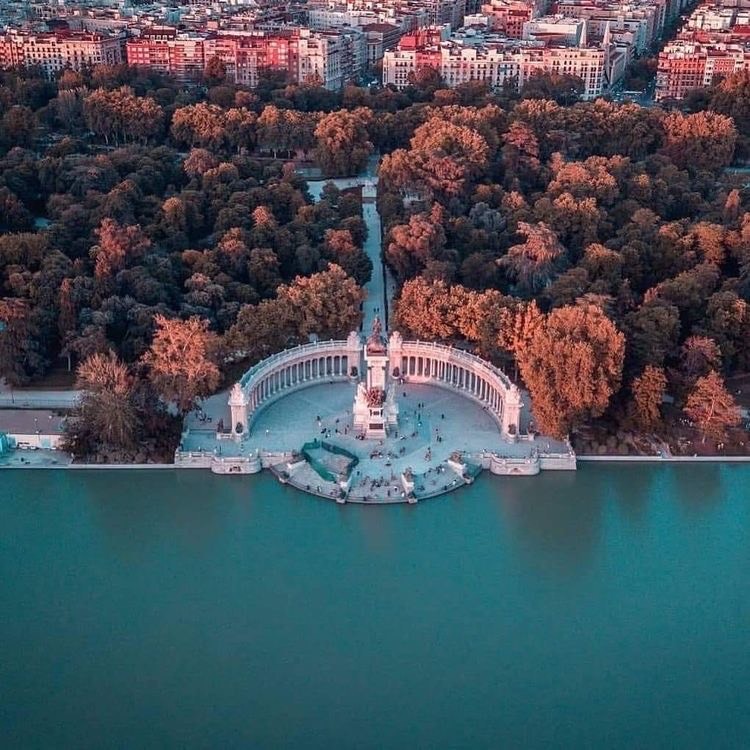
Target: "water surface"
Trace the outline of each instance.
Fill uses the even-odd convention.
[[[750,739],[750,466],[586,466],[576,474],[546,473],[534,478],[482,478],[472,487],[414,507],[341,507],[280,486],[270,477],[217,477],[201,472],[124,472],[6,471],[0,473],[0,748],[5,748],[519,748],[747,748]]]

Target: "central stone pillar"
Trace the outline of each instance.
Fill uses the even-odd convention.
[[[395,390],[391,381],[392,375],[388,344],[383,336],[379,318],[374,319],[371,334],[368,338],[364,348],[365,378],[359,382],[353,408],[353,418],[354,429],[360,434],[369,439],[381,439],[386,436],[388,427],[397,425],[398,409],[395,399]]]

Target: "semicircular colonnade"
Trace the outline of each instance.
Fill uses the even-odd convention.
[[[461,394],[481,404],[496,420],[504,437],[512,440],[518,435],[521,406],[520,391],[501,370],[477,356],[456,348],[436,343],[417,341],[405,341],[394,331],[388,342],[389,375],[391,379],[439,386]],[[233,432],[238,437],[250,430],[260,411],[291,392],[320,383],[358,380],[362,372],[363,344],[358,333],[352,332],[347,339],[319,342],[298,346],[275,354],[255,364],[233,388],[229,400]]]

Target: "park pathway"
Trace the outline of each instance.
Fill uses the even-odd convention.
[[[27,389],[13,389],[0,379],[0,408],[17,409],[70,409],[76,407],[83,392],[79,390],[63,389],[39,390],[31,388]]]
[[[390,271],[383,262],[382,251],[382,231],[381,222],[376,202],[363,202],[363,219],[367,228],[367,237],[364,248],[373,265],[371,280],[365,285],[366,298],[363,304],[363,319],[361,329],[366,333],[371,329],[374,318],[378,315],[387,327],[390,320],[390,306],[395,288],[395,282]],[[324,186],[329,182],[334,184],[339,190],[354,187],[378,186],[377,170],[379,163],[379,157],[371,156],[364,174],[354,177],[325,180],[308,180],[308,187],[310,194],[316,203],[320,200]]]

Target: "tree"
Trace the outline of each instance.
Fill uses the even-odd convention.
[[[506,174],[506,185],[510,187],[516,187],[533,184],[539,174],[541,168],[539,142],[530,125],[522,121],[514,121],[503,135],[502,159]]]
[[[32,216],[15,194],[6,187],[0,187],[0,232],[13,232],[29,230],[32,226]]]
[[[151,246],[151,242],[138,226],[123,226],[111,219],[105,218],[96,232],[99,240],[98,244],[92,248],[92,254],[95,260],[95,276],[100,279],[110,277],[130,262],[141,257]]]
[[[743,69],[725,77],[718,85],[707,90],[709,98],[706,109],[731,117],[740,133],[745,137],[750,134],[750,75],[747,70]]]
[[[367,283],[371,278],[373,267],[372,262],[363,250],[355,245],[350,231],[343,229],[326,229],[325,242],[328,255],[332,261],[338,265],[361,286]]]
[[[204,80],[208,86],[217,86],[225,81],[227,72],[226,66],[219,56],[213,55],[208,59],[204,68],[203,76]]]
[[[123,86],[111,91],[100,88],[94,91],[85,98],[83,106],[84,117],[88,128],[96,134],[102,136],[107,143],[133,140],[145,142],[162,132],[164,121],[164,113],[162,107],[151,97],[137,97],[129,87]]]
[[[433,195],[446,196],[457,196],[464,192],[473,180],[485,172],[489,164],[489,150],[487,142],[483,136],[473,128],[446,120],[438,115],[431,118],[416,130],[411,141],[410,156],[420,176],[420,181],[426,185]]]
[[[584,80],[574,75],[543,72],[536,72],[527,79],[522,88],[522,97],[526,99],[534,99],[553,100],[562,105],[570,105],[577,102],[584,90]]]
[[[457,333],[457,318],[458,298],[466,302],[466,294],[462,287],[451,287],[443,281],[429,281],[420,276],[404,283],[396,303],[394,314],[396,326],[405,333],[427,340],[444,340],[454,337]]]
[[[92,354],[80,364],[77,370],[77,386],[85,391],[82,402],[73,420],[72,428],[68,432],[68,443],[76,455],[90,452],[82,449],[84,442],[88,443],[87,436],[94,439],[90,442],[102,443],[111,448],[130,448],[137,442],[139,426],[135,406],[132,401],[133,389],[133,380],[126,365],[112,352]]]
[[[592,305],[578,305],[558,308],[550,313],[531,339],[527,347],[519,353],[519,362],[522,376],[531,394],[533,414],[541,431],[559,438],[563,437],[574,427],[589,418],[601,416],[607,407],[611,396],[620,387],[624,353],[624,337],[599,307]]]
[[[38,338],[38,328],[35,322],[34,310],[27,300],[11,298],[0,298],[0,378],[4,378],[10,385],[21,385],[27,383],[29,379],[42,373],[47,363],[43,355]]]
[[[629,368],[630,372],[638,371],[648,364],[661,367],[667,358],[676,352],[680,334],[680,326],[679,311],[675,306],[656,300],[642,305],[636,310],[626,316],[625,321]]]
[[[233,149],[237,153],[241,153],[245,150],[250,150],[254,148],[256,141],[256,125],[257,119],[255,113],[243,107],[239,108],[231,108],[226,111],[224,127],[226,144],[229,149]]]
[[[186,320],[169,319],[162,315],[155,315],[156,332],[150,348],[142,358],[142,362],[148,369],[150,378],[156,390],[165,401],[175,403],[182,414],[186,414],[194,407],[196,399],[210,395],[219,384],[220,374],[216,361],[218,350],[218,338],[209,329],[207,321],[194,316]]]
[[[663,368],[647,365],[639,376],[633,380],[631,385],[632,401],[630,407],[631,416],[640,429],[647,431],[655,429],[661,423],[661,406],[667,382]]]
[[[358,109],[353,112],[341,111],[331,113],[324,116],[315,128],[316,148],[316,158],[325,176],[348,176],[356,174],[363,169],[373,148],[367,134],[366,123],[371,117],[370,110]]]
[[[173,113],[171,131],[172,136],[178,143],[185,144],[191,147],[199,146],[205,148],[221,149],[225,142],[227,134],[226,127],[226,113],[219,106],[203,102],[179,108]]]
[[[126,365],[124,365],[111,350],[105,353],[96,353],[86,358],[79,366],[77,372],[77,387],[83,390],[81,401],[65,425],[64,448],[77,457],[92,457],[97,454],[131,448],[138,442],[138,419],[132,399],[133,380]]]
[[[183,168],[186,174],[190,177],[198,177],[208,171],[217,167],[220,161],[207,149],[199,148],[192,148],[183,162]]]
[[[740,411],[733,398],[726,388],[723,379],[716,371],[712,370],[706,375],[698,379],[686,402],[684,409],[685,414],[693,421],[702,434],[702,442],[705,442],[707,437],[717,440],[722,440],[726,435],[727,430],[739,424],[740,420]]]
[[[725,364],[730,366],[734,364],[737,357],[745,352],[748,346],[748,323],[750,319],[750,305],[734,292],[728,290],[715,293],[708,298],[705,317],[696,327],[696,331],[712,338],[720,348],[722,358]]]
[[[346,338],[349,332],[358,329],[361,321],[360,306],[365,296],[364,292],[351,277],[347,275],[341,267],[335,264],[330,264],[327,270],[307,277],[297,276],[291,284],[279,286],[277,295],[280,300],[289,302],[293,310],[297,323],[297,333],[300,338],[307,339],[312,333],[322,338]]]
[[[714,112],[701,112],[686,115],[675,111],[666,116],[663,120],[665,139],[663,150],[679,168],[695,167],[715,171],[728,166],[732,160],[737,139],[737,132],[731,118]]]
[[[0,124],[0,131],[3,140],[7,146],[27,146],[31,144],[36,126],[36,119],[33,112],[29,107],[16,105],[9,108],[3,115]]]
[[[540,311],[536,301],[524,302],[518,301],[501,311],[501,320],[498,341],[499,346],[512,354],[517,363],[525,348],[544,324],[546,318]]]
[[[490,289],[480,292],[467,290],[460,287],[453,287],[453,305],[456,309],[454,314],[459,333],[469,341],[475,344],[475,349],[478,354],[486,359],[495,360],[500,354],[500,339],[505,311],[515,302],[514,298],[506,297],[496,290]]]
[[[683,371],[690,380],[706,375],[710,370],[718,370],[721,365],[721,352],[716,342],[707,336],[689,336],[681,346],[680,357]]]
[[[541,291],[551,280],[554,275],[557,262],[565,252],[555,233],[544,222],[534,225],[519,221],[518,232],[526,238],[523,243],[512,246],[508,251],[507,255],[500,259],[499,263],[511,277],[517,279],[519,290],[528,295]]]
[[[295,311],[290,301],[286,299],[281,299],[262,300],[259,304],[247,304],[242,306],[234,323],[226,335],[226,343],[230,350],[251,361],[257,361],[300,342]]]
[[[400,280],[405,280],[414,276],[431,260],[440,260],[445,243],[445,234],[441,225],[428,214],[416,214],[410,217],[408,224],[394,226],[390,234],[390,240],[385,253],[386,260],[396,273]]]
[[[273,295],[282,281],[279,271],[280,265],[276,254],[271,248],[253,248],[250,252],[248,264],[248,276],[250,281],[257,290],[261,296],[268,297]]]
[[[309,337],[314,334],[322,338],[345,338],[351,330],[358,330],[362,315],[360,308],[365,292],[338,266],[332,263],[327,270],[307,277],[298,276],[288,285],[278,286],[276,299],[262,301],[256,305],[243,305],[234,324],[227,334],[227,345],[238,354],[249,359],[259,359],[298,343],[309,341]]]

